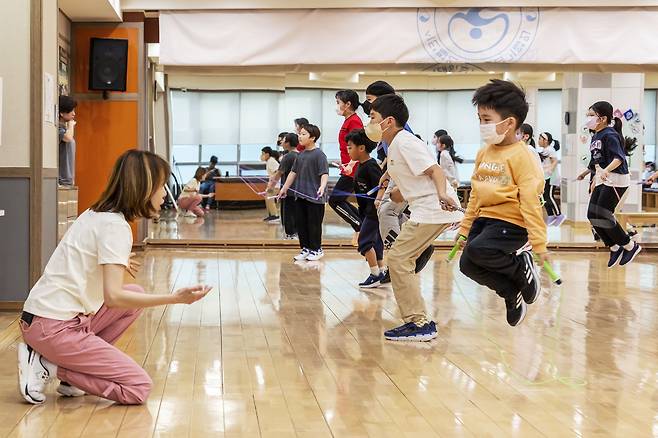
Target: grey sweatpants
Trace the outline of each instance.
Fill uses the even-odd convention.
[[[381,205],[378,211],[378,216],[380,232],[384,245],[384,249],[390,249],[400,233],[402,224],[408,220],[409,216],[405,212],[408,206],[408,202],[396,203],[390,200],[390,193],[395,186],[394,182],[391,180],[383,196]]]

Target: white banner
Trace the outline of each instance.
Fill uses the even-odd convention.
[[[173,66],[262,66],[295,65],[444,64],[607,64],[658,65],[658,8],[592,9],[554,8],[464,9],[437,8],[433,9],[341,9],[241,11],[166,12],[160,13],[161,64]]]

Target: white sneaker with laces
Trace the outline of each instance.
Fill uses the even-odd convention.
[[[56,377],[57,371],[57,366],[51,363],[25,343],[18,343],[19,390],[24,399],[31,404],[42,404],[46,399],[44,392],[46,385],[52,378]]]
[[[58,385],[57,392],[64,397],[78,397],[86,395],[86,393],[80,389],[70,385],[62,383]]]
[[[302,261],[307,259],[307,258],[310,254],[310,250],[309,250],[305,248],[296,256],[294,256],[294,260],[297,261]]]
[[[311,251],[307,257],[306,260],[311,261],[316,261],[321,259],[324,255],[322,248],[317,251]]]

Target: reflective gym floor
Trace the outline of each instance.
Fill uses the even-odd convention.
[[[658,323],[657,268],[654,254],[642,254],[629,267],[607,270],[605,253],[553,253],[554,266],[565,282],[561,287],[550,285],[544,277],[544,290],[519,328],[506,325],[503,300],[459,274],[457,262],[445,263],[446,251],[438,250],[420,277],[425,298],[439,328],[439,338],[430,343],[403,344],[383,341],[383,330],[401,324],[390,286],[361,292],[356,285],[367,276],[367,266],[355,250],[331,249],[321,262],[293,264],[293,249],[209,250],[148,249],[143,255],[144,266],[136,281],[150,291],[164,292],[193,283],[208,283],[216,286],[208,298],[195,304],[148,309],[116,344],[147,369],[155,384],[147,405],[124,407],[90,396],[74,399],[59,398],[51,387],[45,406],[23,404],[17,389],[16,344],[19,340],[18,313],[0,313],[0,436],[29,437],[417,437],[653,436],[658,433]]]

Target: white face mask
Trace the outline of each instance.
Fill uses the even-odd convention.
[[[498,123],[482,124],[480,126],[480,133],[481,139],[483,144],[492,145],[497,145],[503,141],[509,129],[502,134],[498,134],[496,130],[496,126],[506,121],[506,119]]]
[[[378,143],[382,140],[383,132],[386,131],[381,128],[381,124],[383,121],[379,123],[373,122],[372,119],[369,124],[364,127],[365,135],[372,141]]]

